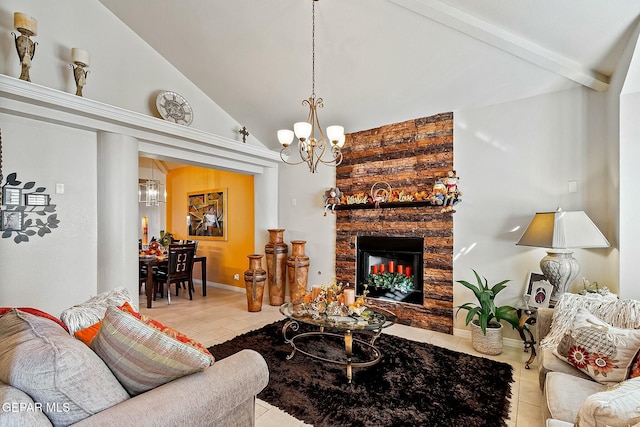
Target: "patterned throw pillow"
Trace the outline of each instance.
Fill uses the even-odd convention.
[[[107,306],[119,306],[129,301],[133,305],[131,296],[127,289],[123,287],[119,287],[99,294],[80,304],[76,305],[65,310],[61,313],[60,318],[67,326],[70,333],[73,334],[77,331],[88,327],[98,322],[104,317]]]
[[[153,325],[154,321],[136,313],[124,312],[114,306],[108,307],[99,332],[91,342],[91,347],[103,360],[130,395],[134,396],[186,375],[203,370],[214,362],[213,356],[200,345],[205,351],[193,345],[193,341],[179,334],[180,339],[175,339],[173,330],[168,334],[163,331],[169,328]]]
[[[596,381],[604,384],[623,381],[628,378],[632,363],[640,348],[640,330],[634,329],[622,329],[613,327],[602,321],[584,309],[579,309],[570,328],[553,351],[555,355],[588,375]]]
[[[102,320],[88,327],[75,332],[73,335],[88,346],[89,346],[91,342],[100,329],[102,322]],[[131,313],[135,313],[135,309],[128,303],[130,302],[125,302],[124,304],[118,307]]]

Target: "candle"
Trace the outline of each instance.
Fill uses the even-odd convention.
[[[389,273],[395,273],[395,261],[389,261],[388,266]]]
[[[384,273],[385,266],[384,264],[380,264],[380,273]]]
[[[146,215],[142,217],[142,245],[148,245],[148,218]]]
[[[18,30],[25,30],[31,34],[28,35],[37,35],[37,21],[36,19],[25,14],[20,12],[14,12],[14,27]]]
[[[77,63],[79,63],[86,67],[88,67],[90,62],[90,55],[88,51],[78,48],[72,48],[71,52],[72,62]]]
[[[378,274],[378,265],[373,265],[372,267],[371,265],[371,270],[372,274]]]
[[[397,273],[401,275],[405,274],[404,273],[404,266],[402,265],[398,265],[397,268]]]
[[[312,299],[314,299],[314,300],[320,295],[321,291],[321,286],[319,285],[312,285]]]
[[[347,288],[343,291],[345,299],[345,301],[344,302],[346,306],[354,305],[355,301],[355,289],[351,288]]]
[[[405,274],[408,278],[409,277],[411,276],[412,268],[408,266],[406,267],[405,268]]]

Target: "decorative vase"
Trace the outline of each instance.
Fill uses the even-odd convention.
[[[501,353],[503,349],[503,325],[500,323],[490,323],[486,329],[486,336],[475,319],[470,323],[471,327],[471,340],[473,348],[479,352],[489,355],[497,355]]]
[[[244,278],[249,312],[257,312],[261,311],[265,283],[267,275],[266,271],[262,267],[261,262],[263,255],[259,254],[248,255],[249,261],[249,269],[244,272]]]
[[[307,289],[309,262],[309,258],[304,252],[306,241],[300,240],[291,241],[292,249],[292,253],[287,260],[290,300],[294,305],[302,302]]]
[[[265,250],[268,276],[269,296],[269,303],[273,306],[281,306],[284,302],[286,283],[287,267],[288,245],[283,240],[284,229],[269,229],[269,241],[265,246]]]

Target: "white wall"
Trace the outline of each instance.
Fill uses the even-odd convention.
[[[45,123],[41,123],[0,113],[3,149],[3,174],[17,172],[20,181],[34,181],[51,195],[51,203],[56,205],[56,212],[60,221],[59,227],[43,237],[33,236],[30,241],[17,244],[11,238],[0,239],[0,305],[36,307],[56,315],[69,306],[96,294],[97,284],[97,250],[96,133]],[[55,194],[56,183],[64,184],[64,194]]]
[[[492,283],[511,278],[509,286],[499,297],[498,303],[518,304],[525,289],[526,274],[531,270],[539,271],[539,261],[546,254],[543,249],[515,246],[535,212],[552,211],[559,206],[565,210],[585,210],[602,231],[606,230],[608,214],[605,197],[599,197],[603,181],[602,154],[599,149],[606,127],[605,119],[594,117],[593,110],[599,110],[601,118],[604,98],[585,89],[579,88],[476,109],[457,112],[454,116],[454,137],[455,167],[460,178],[463,200],[454,216],[454,280],[473,280],[472,267]],[[608,276],[606,258],[609,250],[575,250],[574,256],[581,265],[580,276],[617,289],[617,283],[612,283]],[[460,285],[454,284],[454,306],[473,300],[473,295]],[[578,193],[568,193],[568,181],[577,181]],[[461,316],[456,323],[456,327],[463,327],[465,319]]]

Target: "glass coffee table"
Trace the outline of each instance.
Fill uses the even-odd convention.
[[[334,316],[309,312],[290,303],[281,304],[280,311],[288,319],[283,326],[282,331],[285,342],[290,344],[293,350],[287,357],[288,361],[298,352],[315,359],[326,362],[345,366],[348,383],[352,382],[352,368],[368,367],[374,365],[382,359],[382,352],[375,346],[375,342],[385,328],[395,323],[397,319],[396,315],[384,309],[367,307],[360,316]],[[321,341],[326,339],[338,339],[344,342],[344,357],[331,358],[321,355],[319,351],[313,351],[313,346],[305,346],[304,341]],[[354,360],[353,354],[354,342],[364,349],[365,358]],[[352,337],[354,332],[363,332],[369,330],[372,334],[368,341]],[[300,324],[310,325],[318,330],[294,334],[300,330]],[[332,330],[339,333],[326,332],[325,329]],[[292,336],[287,336],[290,331]]]

